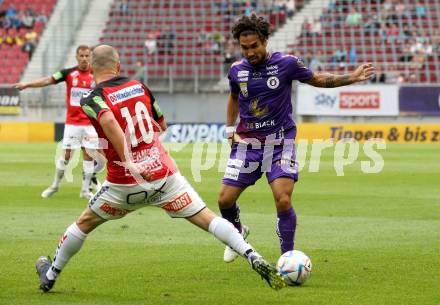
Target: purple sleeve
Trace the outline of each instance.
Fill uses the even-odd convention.
[[[231,68],[229,71],[228,75],[230,90],[232,93],[239,94],[240,90],[239,86],[233,76],[233,70],[235,70]]]
[[[292,80],[296,80],[301,81],[301,82],[310,80],[313,76],[313,71],[306,67],[302,59],[295,56],[289,55],[287,56],[289,76]]]

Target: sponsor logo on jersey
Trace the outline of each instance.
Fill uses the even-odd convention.
[[[277,70],[278,69],[278,65],[272,65],[270,66],[266,66],[266,69],[269,70]]]
[[[380,93],[376,91],[377,92],[341,92],[339,97],[340,103],[340,109],[380,109]]]
[[[278,88],[280,82],[278,78],[275,76],[271,76],[273,77],[268,78],[267,82],[267,86],[271,89],[275,89]]]
[[[105,202],[106,203],[101,204],[99,208],[101,210],[107,214],[114,216],[124,216],[128,213],[132,211],[124,209],[119,209],[111,206],[109,203]]]
[[[283,156],[282,159],[277,161],[276,164],[276,165],[280,166],[283,170],[289,173],[296,174],[298,171],[298,165],[296,161],[291,159],[289,156]]]
[[[252,75],[252,79],[255,80],[257,80],[262,79],[262,75],[261,72],[254,72]]]
[[[78,84],[78,80],[79,79],[75,78],[72,80],[72,84],[73,86],[77,86]]]
[[[75,70],[76,71],[71,72],[70,75],[73,79],[74,78],[80,74],[79,72]]]
[[[132,98],[141,96],[145,94],[144,90],[140,84],[136,84],[129,87],[127,87],[112,93],[108,95],[108,97],[110,101],[113,105],[123,102]]]
[[[244,162],[243,160],[235,159],[228,159],[227,164],[228,167],[237,168],[243,167],[242,166]]]
[[[238,180],[239,175],[240,171],[239,169],[235,168],[227,167],[225,171],[224,179],[225,177],[225,179]]]
[[[277,75],[278,74],[278,70],[276,69],[277,70],[272,70],[267,72],[267,75]]]
[[[162,206],[162,208],[168,211],[176,212],[183,209],[191,203],[192,203],[192,200],[187,191],[172,201]]]
[[[238,70],[237,77],[245,77],[249,76],[249,71],[244,70],[240,70],[239,72]]]
[[[248,81],[248,77],[244,77],[243,78],[239,78],[237,79],[241,82],[247,82]]]
[[[248,97],[248,94],[247,83],[239,83],[240,88],[241,92],[244,97]]]
[[[84,95],[89,93],[90,89],[86,88],[84,88],[72,87],[70,93],[70,105],[73,106],[80,106],[80,101],[81,99]]]
[[[276,124],[275,120],[265,120],[267,121],[255,122],[248,122],[246,126],[247,126],[247,129],[259,129],[265,127],[271,127],[276,125]]]
[[[262,118],[267,115],[269,110],[267,105],[263,108],[258,107],[259,99],[260,98],[255,98],[257,99],[252,100],[249,105],[249,110],[252,115],[257,118]]]

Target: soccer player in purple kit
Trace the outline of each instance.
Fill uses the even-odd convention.
[[[230,84],[230,92],[227,105],[226,134],[231,143],[231,150],[218,200],[219,208],[223,217],[231,222],[246,238],[250,230],[240,221],[240,209],[237,201],[242,192],[249,186],[254,184],[265,173],[274,197],[277,214],[277,225],[276,232],[280,241],[281,254],[293,249],[297,217],[291,201],[294,184],[298,179],[295,148],[296,125],[292,117],[292,105],[291,101],[292,81],[296,80],[316,87],[331,88],[343,86],[367,80],[374,75],[374,66],[370,63],[361,64],[352,74],[340,75],[313,72],[297,57],[277,52],[272,53],[267,50],[267,44],[270,32],[270,25],[264,18],[254,15],[243,16],[233,25],[232,32],[234,39],[238,40],[243,55],[243,59],[232,64],[228,76]],[[239,255],[227,246],[224,253],[224,262],[232,262]],[[235,123],[239,115],[239,124],[235,128]]]

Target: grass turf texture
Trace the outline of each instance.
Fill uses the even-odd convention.
[[[174,304],[178,305],[219,304],[261,305],[265,304],[326,305],[334,304],[379,305],[436,305],[440,304],[440,160],[439,145],[390,145],[382,152],[385,162],[384,170],[378,174],[361,173],[359,160],[369,160],[362,156],[352,165],[345,168],[346,176],[336,177],[331,149],[324,150],[319,173],[309,173],[306,166],[294,193],[293,202],[299,218],[296,241],[296,248],[307,253],[313,261],[313,275],[303,287],[290,287],[277,292],[270,289],[242,258],[231,264],[222,263],[223,247],[210,235],[194,227],[184,220],[173,220],[158,208],[145,208],[120,220],[106,223],[91,234],[81,250],[65,269],[51,293],[44,294],[39,291],[34,262],[39,255],[53,255],[59,237],[76,218],[87,204],[78,198],[80,186],[80,166],[75,170],[74,183],[64,182],[59,192],[52,198],[44,200],[40,196],[41,191],[50,184],[53,176],[53,157],[55,145],[31,144],[27,145],[1,144],[0,149],[0,213],[1,217],[0,252],[0,305],[17,304],[107,304]],[[258,184],[245,192],[241,197],[242,219],[251,229],[250,242],[271,261],[275,262],[280,255],[275,230],[275,216],[272,196],[264,178]],[[216,200],[222,175],[215,168],[202,173],[202,182],[193,184],[211,208],[217,212]],[[179,152],[172,153],[184,174],[191,180],[190,162],[193,146],[189,145]]]

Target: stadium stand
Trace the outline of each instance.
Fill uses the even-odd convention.
[[[0,65],[0,83],[13,83],[18,82],[30,58],[38,43],[38,39],[44,30],[46,22],[50,15],[57,0],[41,0],[37,1],[29,0],[5,0],[0,2],[0,56],[7,64]]]
[[[440,70],[439,60],[440,40],[440,2],[436,0],[370,0],[366,1],[352,0],[331,1],[328,7],[318,19],[305,21],[302,27],[301,35],[296,43],[288,45],[290,53],[301,55],[312,68],[330,71],[345,72],[350,70],[358,63],[367,61],[372,62],[379,68],[377,82],[390,83],[437,83]]]
[[[220,80],[224,75],[224,64],[229,64],[239,55],[230,36],[230,25],[237,16],[255,11],[269,19],[274,29],[283,24],[285,19],[293,15],[293,9],[285,5],[291,1],[230,1],[208,0],[181,0],[177,1],[163,0],[139,0],[123,1],[117,0],[113,3],[108,22],[101,38],[101,42],[113,45],[120,51],[122,60],[123,73],[134,76],[145,67],[150,79],[167,79],[171,74],[175,80],[185,80],[197,77],[202,80]],[[305,1],[295,1],[296,8],[301,7]]]

